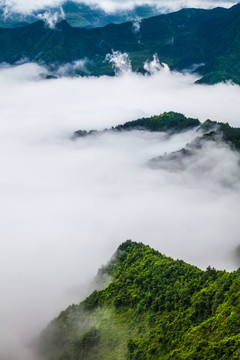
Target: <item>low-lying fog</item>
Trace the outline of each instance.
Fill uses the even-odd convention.
[[[184,113],[187,117],[197,117],[202,121],[208,118],[240,127],[240,87],[231,84],[211,86],[194,85],[195,76],[170,73],[166,68],[150,76],[137,75],[129,72],[112,78],[63,78],[55,80],[42,80],[40,75],[46,71],[37,65],[26,64],[15,68],[2,67],[0,71],[0,164],[1,168],[0,187],[1,248],[0,261],[1,310],[0,315],[0,353],[5,356],[9,349],[18,350],[17,360],[26,359],[26,354],[19,351],[18,343],[26,340],[25,335],[33,335],[45,326],[61,309],[85,296],[86,284],[96,273],[98,268],[107,261],[120,243],[128,239],[143,242],[174,258],[179,258],[203,268],[209,265],[222,269],[233,270],[240,265],[234,261],[234,251],[240,242],[240,215],[239,156],[226,147],[212,144],[207,145],[194,163],[190,162],[181,173],[147,167],[148,160],[159,155],[180,149],[198,135],[193,131],[171,137],[156,133],[136,132],[115,134],[111,133],[83,138],[73,141],[71,137],[74,131],[80,129],[103,129],[131,120],[172,110]]]

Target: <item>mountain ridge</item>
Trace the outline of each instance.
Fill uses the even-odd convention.
[[[229,9],[217,8],[212,10],[192,9],[183,9],[177,12],[153,17],[142,20],[137,34],[133,28],[133,22],[128,22],[117,25],[111,24],[101,28],[87,29],[70,27],[65,20],[56,25],[56,29],[49,29],[42,21],[18,29],[0,29],[0,42],[1,46],[0,61],[13,64],[25,58],[48,66],[64,64],[86,58],[88,73],[84,75],[114,75],[113,69],[106,61],[106,55],[113,51],[128,52],[134,71],[144,72],[144,63],[152,59],[153,55],[157,54],[161,62],[167,63],[171,69],[181,71],[195,64],[199,64],[196,71],[203,77],[198,81],[212,84],[222,81],[232,81],[240,85],[240,3]]]
[[[181,260],[174,260],[143,244],[128,240],[119,247],[112,260],[99,271],[99,275],[108,274],[112,279],[111,283],[104,289],[100,291],[94,291],[88,298],[78,305],[72,305],[60,314],[41,335],[38,345],[38,349],[43,359],[94,360],[108,360],[112,359],[125,360],[145,360],[169,359],[184,360],[228,360],[237,359],[240,354],[239,312],[240,306],[240,269],[230,273],[209,267],[204,271]]]
[[[85,130],[78,130],[74,132],[73,139],[76,139],[88,136],[105,133],[109,131],[113,132],[130,131],[134,131],[166,132],[169,135],[173,135],[178,133],[187,131],[196,128],[199,134],[198,143],[204,141],[221,141],[227,144],[233,150],[240,151],[240,128],[230,126],[228,123],[221,123],[208,119],[202,123],[198,119],[192,118],[188,118],[183,114],[172,111],[168,112],[165,112],[161,114],[146,118],[142,118],[124,123],[111,128],[100,131],[94,130],[87,131]],[[196,144],[195,139],[194,142]]]

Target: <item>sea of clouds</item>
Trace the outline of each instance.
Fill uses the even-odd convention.
[[[143,242],[174,258],[179,258],[205,269],[209,265],[222,269],[233,270],[240,266],[234,257],[234,252],[240,241],[240,210],[239,155],[223,145],[210,143],[205,146],[194,162],[187,163],[183,170],[176,172],[165,169],[153,169],[147,165],[150,159],[182,148],[200,134],[194,130],[170,137],[160,133],[134,132],[116,134],[110,132],[99,135],[73,140],[73,132],[80,129],[103,129],[132,120],[168,111],[176,111],[203,121],[208,118],[240,127],[240,87],[229,83],[211,86],[194,84],[197,75],[173,73],[166,66],[162,67],[155,58],[153,63],[145,65],[151,75],[132,74],[130,66],[119,68],[117,77],[89,77],[69,78],[64,76],[64,70],[60,79],[44,80],[48,70],[35,64],[24,64],[13,68],[3,64],[0,70],[0,164],[1,168],[0,187],[1,248],[0,265],[1,308],[0,313],[0,352],[4,360],[15,359],[9,356],[9,348],[17,353],[17,360],[28,359],[23,346],[29,339],[29,334],[35,335],[61,310],[71,303],[80,301],[87,293],[85,285],[92,279],[101,265],[107,262],[120,243],[128,239]]]

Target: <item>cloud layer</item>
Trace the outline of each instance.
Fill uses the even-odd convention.
[[[180,112],[203,121],[208,118],[240,126],[239,86],[219,84],[214,86],[194,85],[195,76],[172,73],[166,67],[160,70],[156,65],[153,76],[134,74],[129,71],[116,77],[64,78],[56,80],[42,80],[45,69],[33,64],[26,64],[18,67],[3,66],[0,71],[0,119],[0,160],[1,168],[0,191],[1,244],[0,261],[1,310],[0,321],[4,342],[10,348],[18,347],[27,334],[37,332],[63,308],[73,302],[77,302],[86,294],[82,286],[94,276],[100,266],[108,260],[119,244],[129,238],[146,243],[174,258],[180,258],[204,268],[209,265],[221,268],[233,269],[237,266],[232,257],[234,250],[239,243],[240,197],[238,156],[226,147],[209,144],[204,149],[194,163],[190,162],[182,172],[176,173],[148,167],[148,160],[162,154],[181,149],[197,135],[194,131],[168,138],[164,135],[134,132],[125,134],[108,134],[71,141],[72,132],[79,129],[102,129],[145,116],[149,116],[171,110]],[[18,350],[18,360],[26,359],[26,353],[21,354]],[[6,351],[0,342],[0,352]]]
[[[166,0],[99,0],[76,0],[76,2],[83,3],[94,7],[98,6],[108,12],[116,11],[116,10],[132,8],[136,5],[143,5],[147,4],[154,5],[158,7],[164,11],[175,11],[185,7],[210,8],[220,6],[225,7],[229,7],[237,3],[237,1],[231,0],[173,0],[170,2]],[[14,11],[26,13],[31,13],[32,11],[42,9],[48,7],[54,7],[61,6],[64,1],[62,0],[40,0],[36,1],[22,0],[1,0],[0,4],[6,6],[9,11]]]

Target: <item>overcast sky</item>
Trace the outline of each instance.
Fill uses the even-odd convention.
[[[114,11],[120,9],[124,9],[133,7],[134,5],[151,4],[156,5],[164,11],[174,11],[186,7],[212,8],[218,6],[229,7],[237,3],[239,1],[227,0],[173,0],[169,1],[165,0],[86,0],[82,1],[78,0],[75,2],[83,2],[89,5],[96,6],[96,5],[102,8],[107,11]],[[24,12],[29,12],[49,6],[60,6],[64,1],[60,0],[1,0],[0,3],[4,4],[11,10],[19,11]]]

